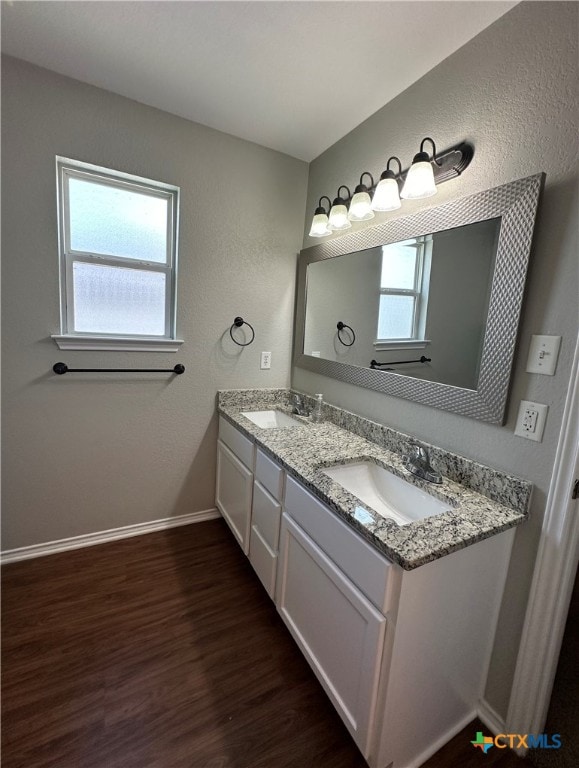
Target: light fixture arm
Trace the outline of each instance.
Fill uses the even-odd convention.
[[[391,161],[395,161],[398,163],[399,169],[397,174],[394,174],[394,176],[401,176],[402,172],[402,165],[400,159],[396,156],[391,156],[388,160],[387,162],[386,169],[387,172],[393,173],[395,172],[391,171],[390,166]]]
[[[360,179],[359,185],[355,189],[355,193],[368,191],[368,189],[373,189],[375,185],[373,177],[370,172],[365,171],[361,174]],[[370,180],[370,185],[366,186],[363,182],[364,176],[369,176]]]
[[[351,198],[351,193],[349,188],[345,185],[342,185],[338,188],[337,193],[337,197],[335,201],[334,200],[334,204],[336,204],[336,200],[339,199],[346,202],[350,200]],[[341,197],[340,192],[341,189],[345,189],[347,192],[347,197],[343,198]]]
[[[425,137],[421,142],[420,147],[420,153],[425,154],[424,146],[425,142],[429,142],[432,146],[432,158],[431,162],[433,162],[439,167],[443,164],[437,160],[436,155],[436,148],[435,143],[433,139],[429,137]]]
[[[332,203],[329,197],[324,195],[319,198],[318,207],[316,210],[316,214],[321,213],[328,215],[332,207]],[[326,210],[322,204],[323,199],[328,201],[328,209]]]

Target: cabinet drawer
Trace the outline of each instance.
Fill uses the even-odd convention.
[[[252,565],[260,580],[264,586],[268,594],[273,600],[274,599],[277,564],[277,555],[269,547],[260,534],[256,527],[252,524],[250,539],[249,558]]]
[[[296,481],[288,476],[286,481],[285,500],[285,510],[329,557],[333,560],[349,579],[384,613],[389,610],[392,604],[393,581],[392,564],[386,558],[367,542],[352,528]]]
[[[284,470],[274,461],[258,448],[256,452],[255,475],[257,479],[269,492],[278,501],[282,501],[283,488]]]
[[[253,442],[245,436],[222,417],[219,417],[219,438],[252,472],[254,467],[254,461],[255,447]]]
[[[261,536],[273,552],[277,552],[279,543],[279,533],[281,517],[281,504],[274,499],[262,486],[259,482],[254,481],[252,516],[252,525],[257,528]]]

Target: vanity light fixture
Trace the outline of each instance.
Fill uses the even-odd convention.
[[[346,230],[352,226],[348,217],[348,209],[347,204],[351,197],[350,189],[345,185],[341,185],[338,190],[337,195],[332,204],[332,207],[329,216],[329,229],[333,231],[339,231]],[[343,188],[347,191],[347,197],[343,199],[340,195],[340,192]]]
[[[309,234],[310,237],[323,237],[331,234],[331,230],[328,225],[328,213],[331,207],[331,200],[326,196],[322,196],[319,200],[318,207],[316,208]],[[322,203],[323,199],[328,201],[328,211],[323,207]]]
[[[412,164],[407,174],[405,183],[401,192],[400,196],[405,199],[420,199],[432,196],[437,193],[432,163],[436,163],[439,167],[441,165],[436,158],[436,149],[434,141],[429,137],[425,137],[420,144],[420,151],[414,156]],[[432,161],[429,157],[428,153],[424,151],[424,143],[429,141],[432,145]]]
[[[425,137],[420,144],[420,151],[414,157],[411,167],[404,173],[400,159],[394,155],[390,157],[377,185],[374,184],[372,174],[366,171],[360,175],[360,182],[355,188],[353,198],[347,185],[341,185],[332,204],[326,195],[320,198],[313,218],[309,236],[314,237],[323,237],[351,228],[351,222],[365,221],[374,217],[374,211],[381,212],[393,211],[401,208],[401,199],[417,199],[426,198],[436,194],[437,185],[461,175],[471,162],[474,154],[473,146],[464,141],[438,154],[433,138]],[[426,142],[432,146],[432,158],[424,149]],[[371,179],[370,186],[366,186],[363,182],[365,175]],[[398,165],[398,171],[391,170],[390,165],[395,161]],[[322,204],[325,199],[328,203],[328,212]],[[342,198],[340,190],[346,190],[346,195]],[[402,192],[398,187],[403,183]]]
[[[401,207],[401,203],[397,178],[394,172],[389,168],[391,161],[396,161],[399,167],[398,174],[399,178],[403,170],[399,157],[393,156],[387,160],[386,170],[381,175],[380,180],[375,190],[371,205],[374,211],[384,212],[396,210]]]
[[[363,221],[371,219],[375,216],[372,205],[368,187],[362,183],[364,176],[369,176],[371,181],[370,185],[370,189],[374,187],[374,181],[372,175],[368,172],[363,172],[360,177],[360,183],[356,186],[354,194],[351,201],[348,216],[349,221]]]

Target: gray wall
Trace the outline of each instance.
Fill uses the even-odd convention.
[[[380,247],[355,254],[346,254],[338,258],[316,262],[309,265],[307,271],[307,309],[304,342],[305,353],[310,355],[312,351],[320,351],[320,358],[366,367],[374,355],[374,342],[376,337],[382,252]],[[340,320],[353,329],[356,337],[352,346],[347,346],[338,341],[337,324]],[[353,340],[349,330],[344,329],[340,335],[347,344]]]
[[[492,220],[435,234],[434,238],[428,300],[428,312],[426,326],[426,338],[433,340],[426,353],[432,360],[432,364],[426,367],[422,377],[464,388],[475,389],[478,378],[490,294],[491,278],[498,239],[499,224]],[[420,370],[412,375],[422,376]]]
[[[475,144],[475,159],[463,176],[442,186],[435,200],[407,202],[403,210],[407,214],[545,170],[548,177],[540,206],[506,426],[493,426],[348,385],[297,368],[293,369],[293,386],[310,393],[323,392],[326,400],[477,460],[533,481],[535,488],[530,521],[518,529],[493,655],[486,695],[491,706],[505,716],[545,503],[551,476],[577,330],[577,209],[577,32],[579,7],[575,3],[529,2],[516,7],[311,163],[306,218],[306,233],[318,198],[325,193],[331,197],[340,184],[353,185],[364,169],[379,175],[390,154],[397,154],[408,164],[425,134],[433,137],[441,149],[465,139]],[[563,335],[557,375],[548,377],[524,373],[529,343],[532,333]],[[543,443],[528,442],[513,435],[518,405],[522,397],[550,405]],[[315,244],[306,234],[304,246]]]
[[[2,85],[3,407],[4,478],[3,549],[7,549],[202,510],[214,507],[215,397],[217,388],[288,386],[289,380],[291,329],[296,255],[300,247],[307,179],[306,163],[10,58],[3,60]],[[178,334],[186,341],[178,353],[60,352],[49,335],[59,331],[59,305],[55,165],[57,154],[181,186],[181,219],[179,249]],[[50,368],[60,359],[75,367],[166,367],[183,362],[187,373],[172,380],[166,375],[53,375]],[[231,343],[227,331],[236,315],[242,315],[256,327],[256,343],[242,351]],[[260,350],[272,350],[272,370],[259,371]]]

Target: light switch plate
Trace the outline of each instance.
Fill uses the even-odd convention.
[[[542,441],[546,418],[548,410],[548,405],[522,400],[520,404],[514,435],[538,442]]]
[[[531,341],[527,363],[526,372],[548,375],[554,375],[556,368],[561,340],[561,336],[533,335]]]

